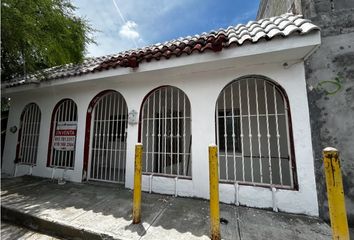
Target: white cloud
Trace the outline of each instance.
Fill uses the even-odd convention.
[[[136,29],[138,26],[136,22],[132,21],[127,21],[121,28],[119,32],[120,36],[123,37],[134,40],[139,38],[140,36],[139,32]]]
[[[199,0],[195,1],[181,0],[174,1],[168,0],[147,0],[143,1],[135,0],[112,0],[108,1],[104,0],[73,0],[74,4],[79,7],[75,13],[79,16],[84,16],[90,23],[92,27],[98,31],[93,33],[97,45],[90,44],[87,49],[87,56],[97,56],[116,53],[130,49],[134,49],[155,43],[162,42],[188,34],[199,33],[215,28],[214,26],[209,28],[210,20],[206,21],[205,18],[210,18],[210,14],[216,19],[222,19],[226,18],[213,10],[207,9],[208,6],[215,6],[209,1]],[[236,11],[223,21],[223,25],[229,25],[240,22],[246,22],[257,9],[255,6],[253,10]],[[226,0],[229,2],[249,2],[238,0]],[[242,3],[233,3],[235,5]],[[196,30],[191,31],[194,27]],[[259,0],[251,0],[255,2]]]
[[[184,6],[191,6],[185,4],[187,0],[172,1],[168,0],[153,0],[141,1],[133,0],[129,1],[119,0],[112,0],[108,1],[102,0],[90,0],[88,5],[86,0],[73,0],[74,5],[78,7],[76,14],[87,19],[90,23],[92,27],[98,31],[93,33],[94,38],[98,45],[93,44],[87,45],[87,52],[86,56],[98,56],[116,53],[130,49],[135,49],[139,47],[143,47],[150,44],[167,40],[164,37],[164,31],[175,27],[170,23],[169,28],[166,28],[166,18],[179,19],[172,17],[175,9]]]

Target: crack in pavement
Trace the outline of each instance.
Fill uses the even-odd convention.
[[[174,197],[170,198],[173,199],[169,202],[167,202],[165,207],[161,209],[161,210],[153,219],[151,223],[151,224],[148,225],[147,229],[146,229],[144,234],[142,234],[142,236],[138,239],[140,240],[146,235],[149,229],[156,221],[163,213],[170,205],[170,203],[172,203],[175,199]]]
[[[237,229],[238,235],[240,240],[242,240],[241,235],[240,223],[239,216],[238,207],[235,207],[235,212]]]

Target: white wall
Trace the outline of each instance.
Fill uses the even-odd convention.
[[[144,96],[153,89],[162,85],[171,85],[179,88],[187,94],[191,104],[192,128],[192,180],[178,180],[167,178],[143,176],[143,189],[147,191],[151,188],[155,192],[174,194],[204,198],[209,198],[208,151],[208,145],[215,142],[215,104],[219,94],[224,87],[233,80],[239,77],[251,74],[263,75],[279,83],[288,94],[292,116],[292,122],[299,189],[298,191],[286,190],[277,190],[273,196],[270,188],[239,186],[237,195],[233,184],[220,184],[220,201],[228,203],[236,203],[235,195],[239,204],[256,207],[276,207],[282,211],[318,215],[318,211],[314,172],[309,116],[303,62],[296,63],[285,69],[280,62],[276,63],[254,65],[250,64],[245,65],[229,64],[229,66],[212,68],[192,65],[175,69],[152,71],[141,73],[133,73],[108,79],[101,79],[84,82],[33,90],[11,95],[12,99],[8,126],[19,125],[20,115],[25,105],[31,102],[36,102],[40,108],[42,113],[37,164],[33,169],[33,175],[45,177],[51,177],[52,169],[46,167],[51,114],[56,103],[63,98],[72,98],[78,106],[78,133],[76,145],[75,168],[71,171],[67,171],[66,175],[71,181],[80,182],[82,178],[83,156],[86,113],[88,105],[92,98],[102,90],[113,89],[121,93],[127,102],[129,112],[134,109],[139,112]],[[129,125],[127,141],[126,178],[126,188],[133,188],[134,146],[138,139],[138,125]],[[18,131],[14,134],[8,131],[5,144],[3,170],[7,173],[13,173],[17,137]],[[20,166],[17,174],[28,174],[29,166]],[[61,177],[63,170],[57,170],[56,177]]]

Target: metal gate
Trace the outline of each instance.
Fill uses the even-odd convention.
[[[293,178],[294,170],[291,135],[289,123],[289,108],[286,96],[281,88],[272,82],[261,77],[246,77],[235,81],[225,87],[219,96],[217,103],[216,110],[217,140],[219,148],[219,157],[220,163],[219,172],[220,180],[224,182],[241,183],[261,185],[269,185],[284,188],[294,188],[294,182]]]
[[[142,110],[142,140],[144,148],[143,157],[143,170],[144,174],[174,176],[191,178],[191,141],[192,137],[191,132],[191,114],[190,103],[185,93],[176,87],[164,86],[152,92],[144,102]]]
[[[39,107],[34,103],[29,103],[25,108],[21,116],[21,123],[19,133],[19,140],[18,145],[19,143],[16,160],[19,163],[24,164],[35,165],[37,157],[38,145],[40,127],[41,113]]]
[[[90,151],[90,163],[88,179],[98,181],[113,182],[124,183],[125,179],[126,153],[127,124],[128,114],[127,105],[122,95],[114,91],[109,91],[100,98],[95,105],[92,112]]]

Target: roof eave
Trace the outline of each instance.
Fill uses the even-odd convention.
[[[176,57],[168,60],[153,61],[139,65],[139,68],[118,68],[71,77],[51,80],[33,84],[27,84],[9,88],[2,88],[2,93],[4,96],[33,89],[52,87],[68,84],[122,76],[124,75],[154,71],[159,71],[163,70],[202,64],[220,62],[229,60],[252,59],[246,64],[259,64],[265,61],[272,61],[272,59],[267,58],[266,55],[273,54],[273,56],[280,56],[273,59],[275,61],[302,60],[306,59],[321,43],[320,32],[317,30],[305,35],[294,35],[283,38],[279,37],[268,41],[257,42],[256,44],[248,43],[241,46],[230,47],[219,52],[207,52],[200,54],[195,54],[187,56]],[[264,55],[264,59],[260,57]]]

